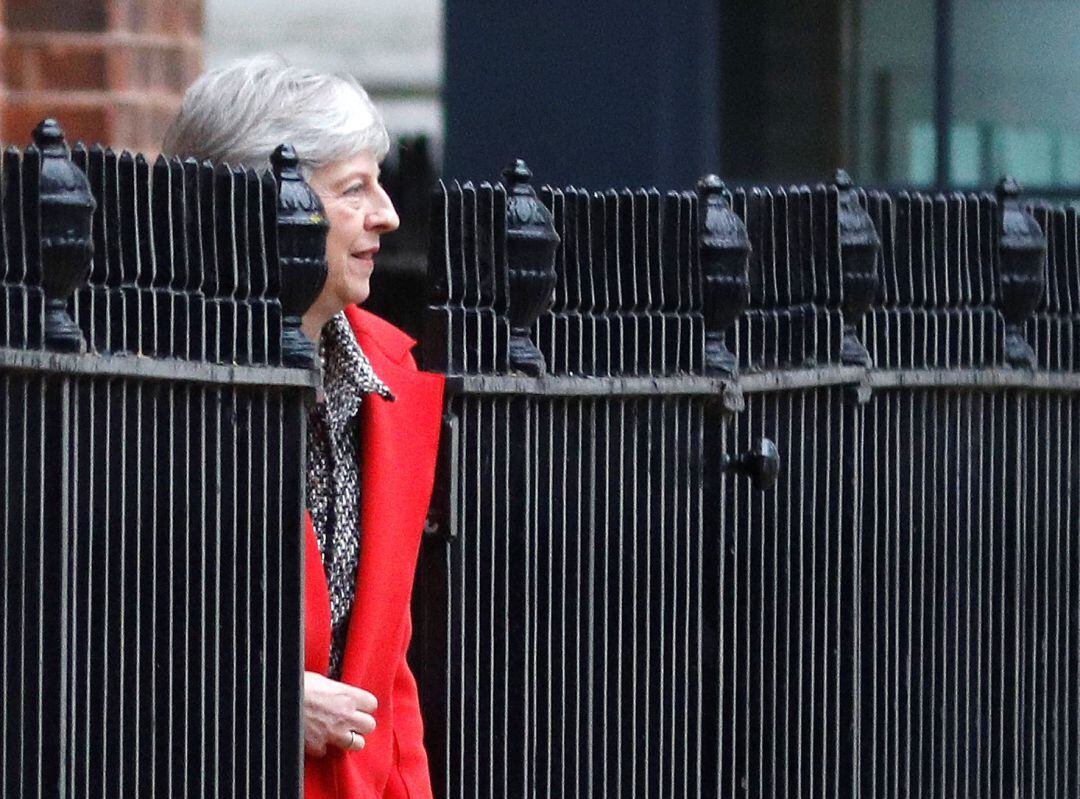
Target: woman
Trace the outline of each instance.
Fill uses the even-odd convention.
[[[304,719],[305,723],[305,797],[431,797],[431,792],[415,681],[405,659],[411,631],[409,603],[421,531],[431,492],[442,399],[442,377],[419,372],[409,351],[414,343],[404,333],[356,307],[366,299],[381,235],[397,229],[400,220],[378,180],[379,164],[390,146],[386,129],[364,90],[353,78],[296,68],[275,57],[259,56],[205,74],[191,86],[163,144],[165,153],[265,169],[270,153],[284,141],[295,147],[302,173],[321,199],[330,224],[326,244],[328,273],[324,288],[302,320],[302,331],[319,346],[325,392],[311,412],[308,441],[308,506],[306,544]]]

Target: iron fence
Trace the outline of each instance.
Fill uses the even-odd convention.
[[[433,200],[425,364],[449,374],[440,479],[417,583],[414,646],[437,796],[866,796],[1080,796],[1080,716],[1077,650],[1080,565],[1073,542],[1080,519],[1080,404],[1080,222],[1074,209],[1024,205],[1010,180],[992,194],[920,195],[861,191],[842,172],[828,185],[729,191],[711,176],[690,192],[532,188],[520,162],[498,184],[441,182]]]
[[[321,284],[323,225],[288,147],[280,148],[267,175],[178,159],[154,161],[97,147],[69,149],[52,120],[40,124],[30,148],[4,152],[0,318],[0,664],[0,795],[13,797],[204,796],[280,797],[301,795],[302,520],[306,403],[313,394],[312,349],[298,335],[299,316]]]
[[[433,201],[424,365],[450,375],[439,480],[416,588],[414,650],[436,789],[441,796],[1069,796],[1079,794],[1078,529],[1080,223],[1074,210],[1024,205],[1008,181],[993,196],[863,193],[842,172],[831,185],[730,191],[709,177],[694,192],[533,190],[522,162],[495,184],[440,184]],[[300,675],[304,404],[313,389],[312,352],[298,332],[298,318],[319,288],[324,227],[286,147],[269,174],[64,145],[56,125],[43,122],[31,148],[4,153],[0,286],[0,473],[3,552],[0,769],[4,795],[297,796],[301,789]]]

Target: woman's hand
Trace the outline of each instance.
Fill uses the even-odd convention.
[[[359,688],[333,680],[314,672],[305,672],[303,702],[305,749],[307,756],[323,757],[329,744],[345,750],[360,750],[366,745],[364,736],[374,731],[376,725],[373,715],[377,707],[377,701],[373,695]]]

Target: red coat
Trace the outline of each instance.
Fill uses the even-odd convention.
[[[405,658],[411,632],[410,600],[420,540],[432,489],[442,407],[443,377],[418,371],[410,352],[415,342],[403,332],[353,305],[344,310],[361,346],[379,377],[388,385],[396,399],[390,403],[374,395],[364,399],[361,450],[361,547],[357,575],[357,589],[342,667],[342,680],[373,693],[379,702],[375,717],[377,726],[361,751],[347,753],[330,746],[324,758],[305,758],[305,799],[431,799],[431,789],[416,684]],[[305,594],[305,670],[327,674],[331,636],[329,595],[323,564],[309,516],[307,520]]]

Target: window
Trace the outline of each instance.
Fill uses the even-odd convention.
[[[849,149],[863,184],[936,187],[942,174],[951,188],[989,187],[1004,173],[1016,177],[1029,193],[1065,198],[1080,197],[1080,103],[1075,102],[1075,86],[1080,85],[1080,50],[1075,45],[1076,3],[1068,0],[852,0],[852,49],[846,74],[850,96]],[[948,131],[948,148],[939,149],[939,136]]]

